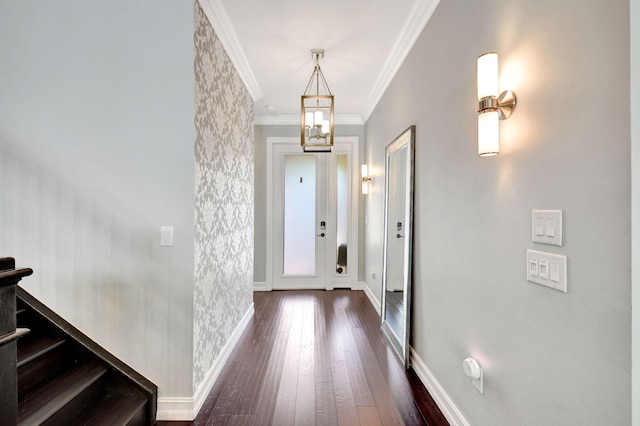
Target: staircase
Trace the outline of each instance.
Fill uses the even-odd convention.
[[[17,392],[18,398],[17,425],[106,425],[110,426],[125,425],[151,425],[155,423],[157,396],[157,387],[95,343],[21,288],[16,286],[16,321],[18,330],[28,329],[29,333],[17,339]],[[5,424],[0,415],[0,424]]]

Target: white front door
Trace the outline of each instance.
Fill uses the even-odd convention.
[[[268,145],[271,155],[269,177],[267,184],[271,200],[267,208],[272,211],[268,239],[268,281],[267,286],[274,289],[332,289],[338,287],[357,287],[357,191],[357,180],[353,178],[353,171],[357,169],[353,153],[358,141],[337,142],[332,153],[303,153],[297,139],[268,139]]]

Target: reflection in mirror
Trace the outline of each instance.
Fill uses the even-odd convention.
[[[348,158],[346,154],[338,154],[336,159],[337,181],[336,193],[337,191],[336,202],[337,215],[336,226],[337,237],[336,240],[337,244],[336,257],[336,274],[347,274],[347,252],[348,230],[348,202],[349,198],[348,190],[349,186],[348,175]]]
[[[382,305],[382,328],[406,366],[409,367],[409,342],[411,291],[412,231],[413,209],[413,162],[415,126],[411,126],[386,147],[385,184],[385,224]]]

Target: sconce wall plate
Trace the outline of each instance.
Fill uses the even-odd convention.
[[[478,114],[487,110],[498,110],[499,120],[504,120],[510,117],[516,106],[517,98],[514,92],[510,90],[507,90],[502,92],[498,98],[488,96],[483,98],[478,101]]]

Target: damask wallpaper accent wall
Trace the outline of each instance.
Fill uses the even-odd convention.
[[[194,6],[195,47],[195,258],[194,327],[194,391],[200,385],[225,344],[252,304],[254,241],[254,158],[253,101],[197,1]]]

